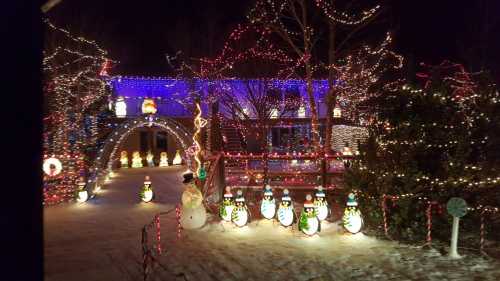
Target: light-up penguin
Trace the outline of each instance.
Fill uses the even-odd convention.
[[[231,188],[228,186],[226,186],[226,190],[225,192],[223,201],[219,208],[219,214],[222,220],[225,221],[230,222],[231,220],[231,215],[233,210],[235,206],[233,195],[231,192]]]
[[[146,158],[148,166],[148,167],[152,167],[156,166],[154,164],[154,155],[150,152],[152,151],[148,151]]]
[[[304,202],[304,206],[300,216],[299,223],[299,230],[305,234],[311,236],[315,234],[321,230],[321,225],[319,220],[316,214],[316,209],[312,201],[312,197],[309,193],[306,197],[306,201]]]
[[[247,207],[245,203],[245,199],[243,196],[242,190],[238,190],[237,193],[237,198],[234,200],[236,201],[234,209],[232,211],[231,215],[231,219],[234,224],[239,227],[243,227],[244,226],[248,223],[250,219],[250,215]]]
[[[168,161],[167,153],[165,152],[161,152],[160,155],[160,160],[159,167],[167,167],[169,166]]]
[[[77,202],[82,203],[88,200],[88,193],[86,189],[85,190],[86,184],[86,183],[83,177],[80,177],[77,183],[78,187],[76,198]]]
[[[145,176],[145,180],[142,188],[141,189],[139,194],[142,201],[147,203],[148,202],[152,201],[154,197],[154,195],[151,182],[149,176]]]
[[[260,210],[263,217],[269,220],[274,218],[274,217],[276,213],[276,204],[271,187],[270,188],[270,184],[265,186],[264,196],[263,201],[262,199]]]
[[[315,194],[314,200],[313,202],[316,208],[317,218],[321,221],[325,220],[330,214],[330,209],[326,200],[326,196],[322,186],[318,186],[317,190]]]
[[[287,227],[291,226],[296,220],[296,217],[292,200],[291,200],[288,189],[284,189],[282,198],[278,208],[277,215],[278,220],[282,226]]]
[[[343,220],[343,225],[346,230],[353,234],[358,233],[361,229],[363,225],[363,221],[360,210],[357,208],[358,204],[356,200],[355,195],[351,192],[348,196],[347,205],[346,203],[347,206],[344,211]]]
[[[139,152],[138,151],[134,151],[136,152],[133,152],[132,165],[133,168],[143,168],[142,159]]]
[[[120,160],[121,168],[129,168],[129,164],[128,160],[127,151],[121,151]]]

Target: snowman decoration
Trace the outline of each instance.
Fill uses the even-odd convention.
[[[312,196],[309,194],[307,194],[303,209],[300,216],[299,223],[299,230],[310,237],[320,231],[320,222],[317,217],[316,210],[315,206],[312,201]]]
[[[121,168],[128,168],[129,166],[128,160],[127,151],[122,151],[120,156],[120,160]]]
[[[233,196],[232,192],[231,194],[231,189],[228,185],[225,192],[223,201],[219,208],[219,214],[223,221],[231,222],[231,215],[233,210],[235,206]]]
[[[167,167],[169,166],[168,161],[167,153],[165,152],[161,152],[160,155],[160,160],[159,167]]]
[[[363,223],[363,221],[360,210],[357,208],[358,204],[353,193],[348,194],[347,206],[344,212],[343,218],[343,222],[344,228],[348,231],[353,234],[357,233],[361,230]]]
[[[248,223],[250,218],[248,209],[245,203],[245,199],[242,194],[243,194],[241,190],[238,190],[237,193],[236,204],[231,214],[231,219],[234,224],[239,227],[243,227],[244,226]]]
[[[283,194],[280,205],[279,205],[277,213],[278,220],[282,226],[287,227],[292,225],[296,220],[296,218],[293,203],[290,196],[289,197],[289,193],[288,189],[284,189]]]
[[[149,167],[154,167],[154,155],[150,152],[152,151],[148,151],[146,158],[148,166]]]
[[[141,168],[143,167],[142,160],[141,156],[139,151],[135,151],[134,153],[133,151],[132,166],[134,168]]]
[[[205,207],[203,203],[203,196],[201,192],[197,186],[193,177],[193,173],[189,172],[183,175],[184,178],[183,183],[185,185],[185,189],[183,193],[181,198],[182,202],[180,223],[183,229],[194,229],[199,228],[205,225],[207,219],[207,215]]]
[[[139,194],[142,201],[147,203],[151,201],[154,197],[154,195],[151,182],[149,176],[145,176],[145,179],[144,184],[140,191],[140,194]]]
[[[325,220],[330,214],[330,209],[327,202],[325,197],[325,193],[322,186],[319,186],[315,194],[314,201],[314,206],[315,204],[318,219],[321,221]]]
[[[262,216],[267,219],[269,220],[273,219],[276,213],[276,203],[274,198],[273,197],[273,193],[270,186],[266,185],[264,193],[264,197],[261,203],[261,208],[260,208]]]

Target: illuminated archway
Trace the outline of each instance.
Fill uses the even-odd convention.
[[[186,153],[193,144],[193,137],[191,132],[182,125],[170,118],[150,115],[129,120],[123,123],[109,135],[105,142],[103,147],[99,151],[91,171],[94,175],[92,180],[95,184],[101,182],[103,178],[111,172],[113,168],[113,162],[120,146],[126,140],[129,135],[140,128],[156,126],[165,130],[174,137],[176,144],[181,147],[188,167],[191,167],[192,162],[191,155]]]

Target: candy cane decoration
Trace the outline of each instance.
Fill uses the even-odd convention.
[[[427,201],[428,204],[426,212],[427,218],[427,235],[426,244],[427,246],[431,246],[432,239],[431,237],[432,219],[432,206],[433,202]]]
[[[387,206],[386,205],[386,194],[383,194],[382,199],[382,209],[383,213],[384,231],[386,236],[389,237],[388,232],[387,216],[386,213]]]
[[[482,209],[481,213],[480,214],[480,252],[481,254],[485,254],[484,249],[484,242],[485,230],[484,217],[486,210],[487,209]]]
[[[162,252],[161,245],[161,235],[160,224],[160,220],[159,215],[156,215],[155,218],[156,231],[157,237],[157,247],[158,255],[161,255],[161,250]]]
[[[177,239],[180,239],[181,237],[181,224],[180,220],[181,218],[181,214],[180,210],[179,205],[176,205],[176,211],[177,227]]]

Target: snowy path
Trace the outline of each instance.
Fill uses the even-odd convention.
[[[166,253],[160,258],[160,266],[155,269],[149,280],[336,280],[500,280],[500,263],[472,255],[456,261],[449,260],[434,250],[426,250],[368,237],[362,234],[348,235],[335,223],[325,224],[319,236],[310,238],[305,237],[295,229],[285,229],[269,221],[255,220],[246,228],[238,229],[229,224],[221,224],[215,218],[201,230],[183,231],[181,240],[175,242],[176,221],[173,213],[161,218],[163,247]],[[134,169],[120,173],[105,189],[99,197],[84,204],[68,204],[45,208],[45,259],[46,281],[86,280],[142,280],[142,259],[140,245],[140,231],[142,226],[150,221],[156,212],[169,210],[180,200],[182,172],[185,168]],[[151,204],[140,203],[137,193],[146,173],[150,174],[157,194],[156,202]]]
[[[140,241],[141,237],[141,228],[152,219],[153,215],[170,208],[179,201],[182,190],[182,172],[187,168],[183,167],[168,167],[164,168],[153,168],[131,169],[125,172],[119,172],[110,184],[106,185],[97,197],[83,204],[72,203],[44,208],[45,266],[46,281],[101,280],[140,280],[142,275],[142,258]],[[138,192],[147,173],[151,177],[156,194],[155,203],[140,203]]]

